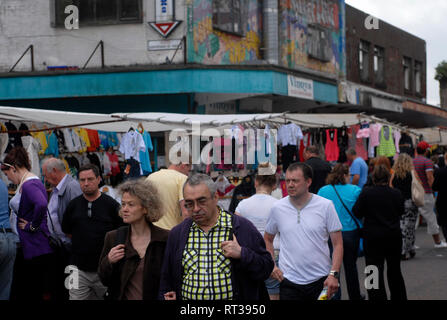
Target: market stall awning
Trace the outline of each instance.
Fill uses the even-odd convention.
[[[26,108],[5,107],[0,107],[0,119],[13,121],[35,123],[39,130],[44,124],[48,127],[79,127],[97,130],[121,132],[127,132],[130,127],[137,127],[140,122],[148,132],[155,132],[170,131],[176,129],[192,130],[192,123],[200,124],[201,129],[214,128],[222,128],[238,124],[247,124],[260,127],[266,124],[276,127],[289,122],[293,122],[303,127],[338,127],[356,124],[363,120],[375,121],[394,126],[397,126],[380,118],[358,113],[342,114],[311,114],[289,113],[233,114],[188,114],[166,113],[122,113],[106,114],[71,112]]]

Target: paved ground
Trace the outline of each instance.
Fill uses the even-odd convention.
[[[417,249],[415,258],[410,260],[401,262],[401,267],[407,290],[408,299],[413,300],[447,300],[447,248],[438,249],[434,249],[432,237],[427,234],[425,226],[420,226],[416,232],[416,246],[420,247]],[[365,274],[363,273],[365,267],[364,258],[359,258],[357,263],[358,267],[361,291],[366,294],[364,284]],[[348,299],[344,277],[344,273],[342,271],[342,300]],[[385,278],[386,276],[386,268],[385,270]]]

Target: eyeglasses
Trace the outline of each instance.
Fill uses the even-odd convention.
[[[92,202],[88,202],[88,217],[91,218],[92,216]]]
[[[197,204],[197,206],[202,207],[202,208],[206,206],[207,202],[212,198],[205,197],[204,198],[200,198],[196,200],[185,200],[184,206],[188,211],[192,211],[194,209],[196,202]]]
[[[12,168],[13,168],[15,167],[11,165],[6,163],[1,163],[1,170],[3,171],[7,171]]]

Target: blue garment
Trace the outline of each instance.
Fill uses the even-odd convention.
[[[334,205],[340,221],[343,227],[342,230],[343,232],[347,231],[351,231],[357,229],[357,226],[351,216],[344,207],[337,195],[332,185],[326,185],[319,190],[318,195],[323,197],[332,201]],[[352,214],[352,208],[356,202],[360,194],[362,189],[357,186],[349,184],[343,185],[336,185],[335,187],[338,193],[343,200],[344,204],[350,209]],[[362,226],[361,222],[358,220],[360,226]]]
[[[357,174],[361,176],[359,180],[358,185],[361,189],[366,184],[368,175],[368,167],[366,163],[361,157],[357,157],[353,162],[350,168],[350,172],[351,178],[350,183],[352,183],[353,176]]]
[[[98,136],[100,140],[100,147],[104,149],[104,150],[108,150],[109,147],[108,132],[104,131],[98,130]]]
[[[147,175],[151,173],[152,171],[149,153],[151,151],[153,151],[153,147],[150,134],[146,131],[145,130],[142,134],[143,140],[146,146],[146,147],[145,151],[140,151],[140,164],[143,171],[143,175]]]
[[[59,155],[59,150],[58,141],[57,137],[53,131],[52,133],[48,135],[46,134],[47,141],[48,145],[48,148],[46,149],[44,154],[47,155],[53,155],[54,157],[58,157]]]
[[[11,284],[12,284],[14,264],[16,256],[18,238],[14,233],[10,232],[5,232],[0,228],[0,300],[9,300],[10,296]]]
[[[119,140],[116,132],[108,132],[108,142],[109,146],[114,147],[119,145]]]
[[[8,195],[8,190],[6,185],[1,179],[0,181],[0,227],[7,228],[11,228],[9,218],[9,214]]]

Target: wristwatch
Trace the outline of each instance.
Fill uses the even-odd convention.
[[[331,270],[329,274],[330,275],[334,277],[338,280],[339,280],[340,276],[339,277],[339,272],[334,270]]]

